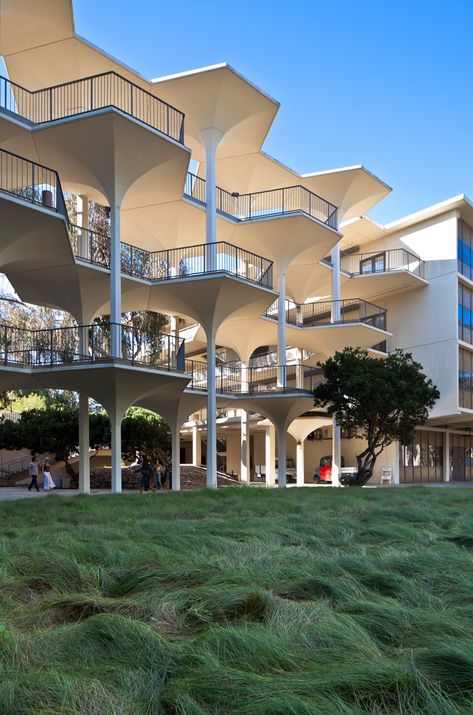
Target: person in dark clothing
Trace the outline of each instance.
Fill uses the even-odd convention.
[[[36,456],[33,456],[29,465],[29,470],[31,481],[28,487],[29,492],[34,486],[39,493],[39,488],[37,478],[38,480],[38,465],[36,461]]]
[[[149,491],[150,485],[150,479],[152,475],[152,466],[148,459],[146,455],[143,458],[141,466],[141,473],[140,492]]]

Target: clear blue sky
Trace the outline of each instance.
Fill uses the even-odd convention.
[[[422,0],[297,0],[241,0],[234,2],[203,0],[158,1],[150,0],[74,0],[77,32],[150,78],[226,61],[282,104],[263,149],[300,173],[362,163],[395,189],[370,215],[380,221],[389,221],[462,192],[473,198],[473,90],[473,2],[469,0],[430,1]]]

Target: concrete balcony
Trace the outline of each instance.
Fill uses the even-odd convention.
[[[77,194],[84,194],[101,203],[116,203],[124,207],[148,205],[157,192],[164,202],[180,199],[191,152],[184,146],[184,114],[113,71],[59,85],[31,91],[0,76],[0,143],[16,153],[34,160],[39,157],[42,162],[55,167],[67,188]]]
[[[287,343],[308,350],[313,353],[328,356],[348,346],[368,348],[385,340],[391,334],[387,332],[386,319],[387,313],[385,309],[361,299],[351,299],[338,301],[318,301],[311,303],[297,304],[287,299],[286,304]],[[273,342],[276,338],[277,302],[264,315],[268,322],[273,322]]]
[[[5,229],[0,238],[0,269],[5,272],[18,294],[27,302],[56,307],[71,312],[79,323],[91,321],[94,316],[109,312],[109,293],[110,237],[70,224],[58,175],[55,171],[0,149],[0,219]],[[181,314],[202,322],[204,316],[217,309],[222,319],[242,311],[246,315],[257,317],[275,300],[272,290],[272,262],[253,253],[224,242],[202,244],[163,251],[151,252],[122,243],[121,254],[123,311],[150,309],[172,314]],[[55,269],[54,280],[44,281],[44,269]]]
[[[235,192],[231,193],[219,187],[216,190],[216,205],[218,213],[239,222],[284,215],[303,213],[332,228],[336,228],[337,222],[337,207],[311,191],[300,185],[243,194]],[[202,205],[206,205],[206,181],[192,173],[188,173],[184,191],[184,197]]]
[[[387,292],[391,294],[425,287],[429,284],[425,278],[425,264],[419,257],[404,249],[392,249],[390,250],[381,250],[359,254],[347,254],[341,256],[342,282],[342,293],[345,298],[377,296]]]
[[[21,387],[31,389],[51,388],[84,391],[106,407],[114,400],[123,398],[130,405],[149,395],[180,394],[190,380],[186,372],[184,340],[174,335],[141,331],[132,326],[105,323],[90,325],[36,330],[20,329],[5,325],[0,326],[0,389],[17,389]],[[118,334],[119,356],[112,352],[113,336]]]

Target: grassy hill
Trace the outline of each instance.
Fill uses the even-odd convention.
[[[155,715],[160,713],[246,715],[344,715],[348,713],[451,715],[472,713],[473,673],[473,490],[462,489],[348,490],[295,490],[229,489],[213,492],[39,499],[0,503],[0,713],[7,715]]]

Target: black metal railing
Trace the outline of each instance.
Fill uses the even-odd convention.
[[[38,124],[62,119],[109,107],[114,107],[179,142],[184,144],[184,113],[115,72],[110,71],[104,73],[33,91],[26,89],[4,77],[0,77],[0,109],[19,116],[33,123]]]
[[[316,386],[324,379],[320,368],[298,364],[244,367],[237,360],[216,366],[216,389],[219,394],[248,395],[288,392],[312,392]],[[205,362],[188,359],[186,363],[185,372],[191,375],[191,379],[186,389],[207,392],[207,366]]]
[[[300,327],[313,327],[333,324],[361,322],[386,331],[386,309],[361,299],[354,298],[337,301],[319,301],[300,305],[287,299],[285,309],[287,323]],[[278,303],[274,302],[265,312],[264,316],[274,320],[278,320]]]
[[[273,266],[272,262],[255,254],[225,242],[217,242],[209,244],[199,244],[180,248],[151,252],[126,243],[121,243],[121,270],[124,274],[152,281],[160,281],[222,272],[230,274],[271,289],[273,282]],[[74,253],[78,258],[106,268],[110,267],[110,237],[71,224],[71,242]]]
[[[61,214],[67,219],[68,215],[60,182],[57,172],[42,165],[19,156],[4,149],[0,149],[0,191],[37,205],[53,210]]]
[[[391,249],[359,254],[350,254],[341,256],[341,268],[353,275],[368,275],[401,270],[407,271],[424,279],[425,271],[425,263],[417,256],[404,249]]]
[[[216,210],[220,213],[228,216],[238,221],[243,221],[302,212],[333,228],[337,228],[337,207],[311,191],[300,185],[244,194],[240,194],[236,192],[231,193],[219,187],[216,188]],[[206,201],[206,182],[201,178],[189,172],[185,183],[184,196],[195,201],[200,204],[205,205]]]
[[[38,367],[82,363],[94,363],[110,360],[112,356],[112,337],[115,329],[119,332],[119,342],[121,349],[121,358],[132,364],[183,371],[185,367],[185,341],[175,335],[159,332],[151,333],[129,325],[121,325],[110,323],[101,323],[91,325],[32,330],[16,328],[8,325],[0,325],[0,361],[5,365]]]

